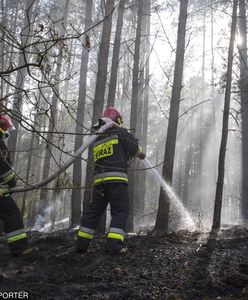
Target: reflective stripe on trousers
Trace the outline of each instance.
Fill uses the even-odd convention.
[[[116,228],[109,228],[108,235],[107,233],[107,238],[110,238],[120,240],[123,242],[125,237],[125,233],[122,229]]]
[[[6,233],[7,243],[9,243],[15,242],[22,239],[27,238],[27,234],[24,229],[21,229],[14,231],[7,234]]]
[[[86,227],[81,226],[79,229],[78,234],[78,236],[84,238],[89,239],[93,239],[94,234],[94,230],[91,229]]]

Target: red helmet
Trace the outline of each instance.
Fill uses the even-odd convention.
[[[119,124],[123,123],[122,119],[122,115],[121,114],[116,108],[112,107],[108,107],[104,110],[103,115],[103,117],[109,118],[113,121]]]
[[[14,126],[11,119],[8,115],[0,115],[0,128],[4,131],[6,131],[10,129],[14,128]]]

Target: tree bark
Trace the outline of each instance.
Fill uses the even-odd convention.
[[[22,108],[23,87],[25,81],[25,77],[27,73],[27,69],[25,68],[18,71],[17,72],[15,87],[16,96],[14,97],[13,110],[16,116],[21,116]],[[32,12],[34,0],[26,0],[25,9],[25,17],[24,22],[23,29],[21,33],[21,43],[24,47],[28,42],[32,33],[33,28],[32,21]],[[18,131],[20,127],[20,120],[13,119],[13,123],[15,127],[15,129],[10,136],[8,140],[8,146],[10,151],[13,164],[15,164],[15,154],[18,137]],[[22,51],[19,55],[19,59],[18,66],[25,65],[25,61],[28,61],[28,53]]]
[[[6,69],[5,68],[6,55],[5,51],[4,32],[1,33],[0,52],[0,65],[2,70]],[[6,13],[8,10],[8,3],[6,0],[5,4],[3,0],[1,2],[2,26],[6,27]],[[0,80],[0,100],[1,98],[0,105],[0,113],[1,111],[1,102],[4,96],[4,82],[2,78]],[[5,103],[6,102],[2,103],[5,104]]]
[[[211,0],[211,91],[212,97],[214,94],[214,62],[214,16],[213,1],[215,0]]]
[[[246,11],[245,0],[239,0],[239,30],[242,41],[241,45],[239,45],[240,72],[240,80],[239,84],[241,96],[241,103],[242,133],[242,191],[242,215],[246,224],[248,221],[248,84],[247,79],[248,81],[247,58],[247,38]]]
[[[148,124],[149,100],[150,78],[150,25],[151,5],[151,1],[147,0],[144,4],[144,12],[143,16],[144,28],[145,43],[144,50],[144,79],[143,104],[142,117],[141,140],[141,145],[145,154],[147,151],[147,146]],[[140,171],[139,174],[140,178],[139,183],[139,189],[138,214],[139,218],[143,225],[143,217],[145,214],[145,201],[146,189],[144,188],[146,185],[147,171]]]
[[[112,63],[111,74],[110,79],[109,90],[107,106],[114,106],[115,104],[116,87],[118,70],[119,62],[120,45],[121,39],[121,35],[123,24],[123,19],[125,7],[125,0],[120,0],[118,11],[118,14],[117,23],[115,35],[113,52]]]
[[[110,42],[112,23],[112,15],[114,7],[114,0],[107,0],[105,10],[105,18],[103,23],[103,27],[100,46],[98,57],[98,68],[96,84],[94,100],[93,104],[93,108],[92,125],[96,123],[100,117],[101,117],[104,105],[104,101],[106,85],[109,52]],[[83,202],[84,209],[88,205],[91,200],[92,190],[92,186],[94,174],[94,166],[93,151],[92,147],[89,147],[88,154],[88,160],[86,174],[86,181],[85,186],[86,186],[84,194],[84,204]]]
[[[135,45],[133,62],[132,79],[132,87],[131,106],[130,127],[130,128],[135,130],[136,132],[137,120],[137,109],[138,101],[139,81],[139,58],[140,54],[141,34],[142,21],[143,7],[143,1],[139,0],[138,1],[138,16],[136,32]]]
[[[16,7],[14,9],[14,17],[11,23],[10,30],[15,34],[16,34],[17,24],[17,20],[19,16],[18,14],[19,8],[19,3],[16,3]],[[11,45],[9,50],[7,54],[6,53],[5,67],[10,66],[13,61],[14,51],[13,52],[14,47],[15,46]],[[11,87],[11,85],[6,83],[5,82],[6,86],[5,91],[5,95],[8,95],[9,91]],[[2,77],[1,79],[2,83],[3,83]],[[8,8],[7,6],[6,10],[6,12]],[[6,105],[6,101],[7,101],[6,99],[5,103]],[[8,4],[10,3],[8,2],[7,2]],[[8,76],[7,78],[9,78]]]
[[[79,85],[79,95],[77,111],[76,122],[76,127],[75,129],[76,133],[74,149],[74,152],[79,149],[83,142],[83,136],[84,128],[83,130],[84,120],[84,114],[86,98],[87,79],[87,75],[89,56],[89,49],[82,47],[81,60],[80,74]],[[77,158],[73,165],[73,187],[78,187],[78,189],[74,188],[72,192],[71,211],[71,226],[78,225],[80,223],[82,194],[81,190],[82,178],[82,162],[81,158]],[[92,0],[87,0],[86,4],[85,13],[85,30],[91,26],[92,22],[92,10],[93,4]],[[87,39],[89,39],[89,35],[87,33]]]
[[[58,110],[59,92],[59,85],[57,90],[53,92],[51,108],[49,119],[48,132],[46,139],[46,145],[45,158],[44,162],[42,180],[49,176],[51,160],[53,156],[53,152],[54,136],[53,132],[56,130],[58,115],[57,108]],[[56,66],[55,79],[59,82],[61,74],[62,67],[63,53],[64,52],[63,48],[59,48],[59,52],[57,61]],[[40,213],[43,211],[47,203],[48,191],[47,189],[43,189],[40,194],[40,198],[39,209]],[[63,22],[63,26],[61,32],[63,34],[67,24],[68,10],[70,0],[65,0],[64,5]]]
[[[235,36],[237,17],[237,8],[238,0],[234,0],[233,3],[232,21],[231,28],[231,35],[229,44],[228,57],[228,61],[226,77],[225,97],[224,106],[222,132],[221,142],[219,154],[218,171],[218,176],[216,189],[214,210],[213,221],[211,232],[216,233],[220,230],[221,217],[221,213],[223,193],[224,182],[225,168],[225,162],[226,150],[228,135],[229,112],[230,106],[231,89],[232,77],[233,55],[234,47]]]
[[[186,26],[187,14],[188,0],[180,0],[180,9],[178,29],[177,38],[177,45],[175,66],[170,109],[166,141],[164,159],[164,163],[162,171],[162,175],[169,184],[173,183],[172,182],[175,151],[176,141],[178,122],[178,118],[182,85],[183,68],[184,62],[185,44]],[[158,231],[164,232],[168,231],[168,225],[169,209],[170,201],[169,197],[162,188],[160,189],[159,204],[155,226],[155,230]]]
[[[136,31],[135,45],[133,62],[132,79],[132,88],[131,105],[130,128],[136,132],[137,128],[137,111],[138,103],[139,81],[139,68],[140,70],[139,63],[140,54],[141,34],[142,26],[143,4],[143,0],[138,0],[137,24]],[[127,231],[132,232],[134,231],[135,201],[135,188],[136,182],[135,178],[137,174],[134,170],[136,167],[136,161],[132,160],[130,164],[130,169],[132,170],[129,174],[129,215],[127,225]]]

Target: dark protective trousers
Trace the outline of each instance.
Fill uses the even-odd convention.
[[[100,219],[109,202],[110,204],[111,216],[111,220],[110,225],[107,236],[107,243],[106,250],[110,252],[119,251],[122,247],[125,234],[125,230],[128,216],[129,198],[128,189],[128,185],[124,183],[112,183],[108,182],[95,187],[93,192],[92,201],[86,209],[82,217],[81,224],[78,234],[77,248],[83,252],[86,251],[94,234],[94,232],[98,225]]]
[[[9,247],[12,254],[19,254],[23,252],[27,248],[28,244],[27,234],[24,229],[23,219],[20,210],[11,196],[2,196],[0,199],[0,218],[2,219],[4,226],[4,230],[7,238],[7,242]]]

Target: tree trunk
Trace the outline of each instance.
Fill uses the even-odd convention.
[[[45,155],[43,155],[41,137],[36,133],[42,130],[41,125],[45,123],[45,115],[39,113],[42,111],[44,111],[47,104],[42,96],[42,92],[44,92],[42,87],[40,87],[41,91],[39,91],[38,99],[38,103],[36,109],[36,113],[34,121],[33,126],[35,130],[32,134],[30,143],[30,147],[34,153],[28,157],[27,169],[26,176],[26,182],[32,184],[40,181],[41,177],[41,157]],[[23,212],[26,208],[27,210],[26,203],[26,199],[27,195],[30,195],[28,207],[27,218],[27,227],[31,227],[35,224],[35,220],[39,204],[37,200],[39,196],[39,191],[35,190],[34,192],[24,192],[22,198],[24,203],[22,203],[23,209],[22,207]],[[41,82],[44,79],[42,78]]]
[[[79,85],[79,95],[77,111],[76,122],[76,127],[75,129],[76,135],[75,139],[74,152],[82,145],[83,141],[83,136],[84,114],[86,97],[87,79],[87,75],[89,56],[89,49],[82,47],[81,60],[80,74]],[[71,226],[78,225],[80,223],[82,194],[81,190],[82,178],[82,162],[81,158],[77,158],[73,164],[73,185],[74,189],[72,190],[71,215]],[[85,13],[85,30],[91,26],[92,22],[92,8],[93,4],[92,0],[87,0],[86,4]],[[89,35],[87,35],[86,39],[89,39]],[[78,189],[75,188],[78,187]]]
[[[4,32],[1,33],[0,52],[0,65],[2,70],[6,69],[5,68],[6,55],[5,51]],[[8,10],[8,2],[6,1],[4,6],[4,1],[2,0],[1,3],[1,7],[2,23],[3,27],[6,27],[6,13]],[[1,98],[0,105],[0,113],[1,111],[1,103],[4,96],[4,85],[5,85],[3,80],[1,77],[0,82],[0,100]],[[5,100],[4,102],[4,106],[6,104]]]
[[[145,2],[144,11],[144,21],[146,26],[145,31],[146,40],[145,45],[145,76],[144,97],[144,104],[143,117],[142,138],[142,146],[145,153],[147,150],[147,144],[148,124],[149,99],[150,81],[150,47],[150,27],[151,19],[150,21],[151,15],[151,2],[152,1],[148,0]]]
[[[143,1],[139,0],[138,1],[138,16],[136,32],[135,46],[134,53],[133,63],[132,80],[132,87],[131,106],[130,127],[130,128],[135,130],[136,132],[137,120],[137,109],[138,101],[139,81],[139,58],[140,54],[141,34],[142,21],[143,7]]]
[[[53,156],[53,152],[54,136],[53,132],[56,130],[58,115],[57,109],[58,110],[59,85],[53,92],[51,108],[49,119],[48,132],[46,139],[46,145],[45,158],[44,162],[42,180],[48,177],[50,170],[51,159]],[[56,67],[55,78],[57,82],[59,82],[62,68],[62,64],[64,48],[59,48],[58,58],[56,63]],[[40,213],[43,211],[47,203],[48,191],[47,189],[43,189],[40,194],[40,198],[39,209]],[[69,2],[71,0],[65,0],[64,9],[63,20],[63,24],[61,32],[63,34],[65,30],[67,22]]]
[[[203,169],[204,171],[204,150],[208,141],[204,139],[204,138],[206,131],[205,125],[206,119],[204,112],[204,108],[202,104],[199,109],[200,111],[200,123],[198,131],[200,135],[199,141],[198,144],[198,154],[197,158],[198,173],[196,183],[199,190],[199,192],[196,196],[196,204],[199,208],[201,206],[203,190],[204,188],[204,177],[203,179],[204,174]],[[203,102],[205,99],[205,72],[206,50],[206,9],[204,6],[203,13],[203,22],[202,49],[202,66],[201,87],[201,91],[200,95]]]
[[[132,90],[131,105],[130,128],[136,131],[137,127],[137,111],[138,103],[139,81],[139,62],[140,54],[141,34],[142,26],[143,4],[143,0],[138,0],[137,24],[136,33],[135,43],[134,56],[132,76]],[[134,214],[135,204],[135,187],[136,183],[135,178],[137,174],[134,170],[136,167],[136,161],[132,160],[130,164],[130,169],[132,170],[129,175],[129,198],[130,196],[129,205],[129,215],[127,225],[127,231],[132,232],[134,231],[134,218],[135,212]]]
[[[16,4],[13,21],[12,20],[10,30],[15,34],[16,34],[17,26],[17,20],[19,16],[18,14],[19,8],[19,3],[16,3]],[[12,44],[6,56],[6,62],[5,67],[10,66],[13,61],[14,52],[16,52],[13,50],[14,48]],[[11,85],[6,83],[5,82],[6,86],[5,91],[5,95],[8,95],[11,87]],[[8,80],[10,77],[11,76],[7,76]],[[2,78],[1,77],[1,82],[3,82]],[[10,3],[8,2],[7,2],[8,4]]]
[[[98,68],[96,84],[94,100],[93,104],[93,108],[92,125],[96,123],[100,117],[101,117],[104,105],[104,101],[107,75],[108,61],[110,42],[112,23],[112,15],[114,7],[114,0],[107,0],[106,2],[105,15],[105,19],[103,23],[103,27],[101,40],[99,52],[98,57]],[[94,160],[93,155],[93,151],[92,147],[89,147],[88,153],[88,159],[86,175],[86,186],[84,194],[84,207],[86,207],[91,200],[92,188],[93,179],[94,175],[94,169],[93,164]]]
[[[213,18],[214,14],[213,1],[215,0],[211,0],[211,92],[212,90],[211,94],[213,98],[214,92],[214,60],[214,16]]]
[[[169,119],[167,133],[165,150],[164,159],[164,163],[162,171],[162,175],[170,185],[172,182],[174,161],[176,140],[178,123],[178,116],[179,112],[180,98],[182,86],[183,67],[184,61],[186,28],[187,12],[188,0],[180,0],[180,11],[178,28],[177,39],[177,45],[175,66],[170,109]],[[168,231],[168,221],[170,200],[169,197],[161,187],[160,191],[158,212],[157,215],[155,227],[155,230],[164,232]]]
[[[235,35],[237,18],[237,8],[238,0],[233,0],[233,8],[231,30],[231,34],[228,53],[228,61],[226,77],[225,99],[224,106],[223,118],[222,133],[220,149],[219,154],[218,175],[215,198],[215,202],[213,220],[212,228],[211,232],[216,233],[220,230],[221,214],[222,202],[224,181],[225,167],[225,161],[228,132],[229,114],[230,104],[231,90],[232,74],[233,56]]]
[[[123,24],[123,19],[125,7],[125,0],[120,0],[118,11],[117,24],[116,28],[114,44],[112,62],[111,75],[110,79],[109,90],[107,106],[114,106],[115,104],[116,85],[117,81],[117,77],[119,62],[120,45],[121,39],[121,35]]]
[[[242,204],[242,208],[241,208],[243,220],[247,223],[248,221],[248,86],[247,79],[248,81],[247,60],[247,38],[246,11],[245,0],[239,0],[239,30],[242,41],[242,45],[239,45],[240,73],[240,80],[239,84],[241,96],[241,107],[242,129],[242,189],[242,199],[241,197]]]
[[[15,154],[18,137],[18,133],[20,121],[17,116],[21,116],[22,106],[23,89],[24,85],[25,77],[27,73],[27,69],[23,68],[18,71],[17,72],[15,87],[16,96],[14,97],[13,110],[16,119],[13,119],[13,123],[15,127],[15,129],[10,136],[8,140],[8,146],[10,151],[13,164],[15,164]],[[32,19],[32,12],[34,1],[32,0],[26,0],[25,11],[25,17],[24,22],[23,29],[21,33],[21,43],[24,47],[28,42],[32,33],[33,28]],[[20,52],[18,66],[22,66],[25,65],[25,61],[28,61],[28,53],[24,52]]]
[[[34,146],[35,134],[35,132],[33,132],[31,136],[30,147],[28,153],[28,159],[26,171],[25,182],[27,184],[29,183],[29,179],[31,167],[32,159],[32,154]],[[22,196],[22,199],[21,212],[23,216],[25,215],[26,205],[27,192],[24,192]]]
[[[147,145],[148,125],[148,121],[149,99],[150,77],[150,23],[151,5],[151,1],[147,0],[144,4],[144,9],[143,20],[145,28],[144,29],[145,42],[144,57],[144,79],[143,104],[142,117],[141,140],[141,145],[145,154],[147,151]],[[140,193],[139,191],[138,215],[142,225],[143,223],[143,217],[145,214],[145,202],[146,190],[145,186],[146,186],[147,171],[140,171],[139,174],[140,178],[139,183],[139,187]]]

